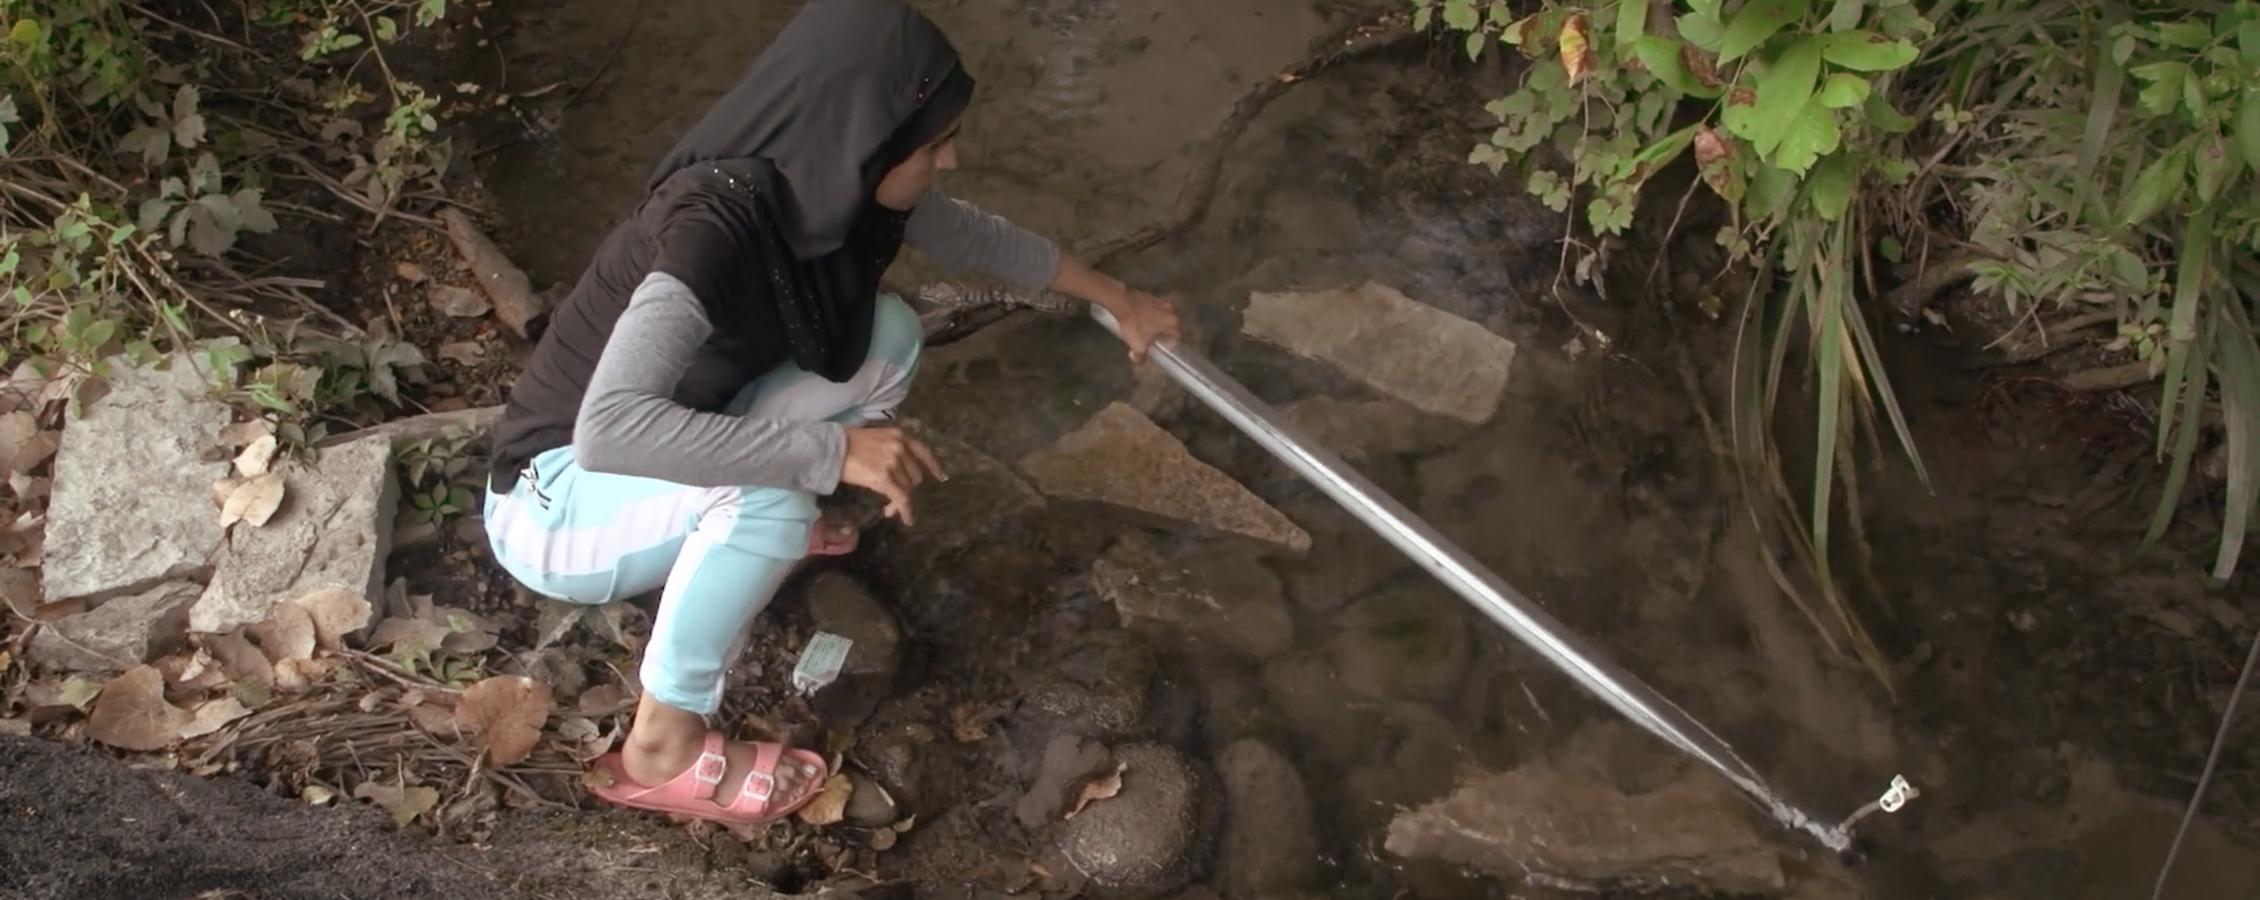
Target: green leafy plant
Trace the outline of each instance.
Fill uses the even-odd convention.
[[[473,437],[459,430],[452,430],[440,437],[423,439],[402,445],[395,454],[404,493],[419,517],[436,525],[476,509],[473,491],[478,485],[478,477],[464,451]]]

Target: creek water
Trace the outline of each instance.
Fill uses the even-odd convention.
[[[2046,416],[2020,419],[2008,444],[1958,375],[1913,379],[1904,390],[1945,455],[1934,493],[1888,471],[1871,491],[1881,588],[1902,600],[1886,633],[1905,663],[1896,700],[1824,643],[1766,571],[1666,342],[1695,341],[1698,368],[1718,366],[1719,328],[1666,336],[1650,323],[1666,298],[1627,303],[1556,291],[1563,220],[1464,159],[1490,125],[1479,107],[1499,74],[1416,53],[1368,60],[1313,79],[1269,106],[1231,150],[1213,210],[1198,228],[1113,266],[1126,280],[1180,297],[1197,346],[1269,402],[1375,397],[1332,369],[1237,334],[1249,294],[1382,282],[1519,344],[1503,407],[1480,426],[1409,414],[1392,427],[1320,429],[1366,475],[1728,740],[1820,816],[1847,814],[1904,772],[1926,792],[1908,811],[1865,825],[1869,861],[1848,869],[1789,832],[1775,832],[1797,897],[2128,897],[2147,890],[2177,815],[2175,766],[2195,772],[2227,674],[2218,670],[2228,622],[2179,644],[2127,623],[2125,605],[2260,610],[2232,591],[2206,593],[2184,560],[2132,562],[2118,526],[2080,525],[2050,493],[2079,489],[2093,464]],[[1214,416],[1135,376],[1091,322],[1023,315],[928,354],[912,410],[923,423],[1009,462],[1048,445],[1112,401],[1134,396],[1197,456],[1235,476],[1313,534],[1311,553],[1265,557],[1293,610],[1289,648],[1261,659],[1195,641],[1170,652],[1173,675],[1201,704],[1200,742],[1259,736],[1283,745],[1313,791],[1335,896],[1526,896],[1487,875],[1388,855],[1381,836],[1400,811],[1444,797],[1466,776],[1546,760],[1585,767],[1635,793],[1672,778],[1679,763],[1438,586]],[[957,0],[929,4],[982,84],[947,188],[1074,248],[1166,217],[1209,134],[1249,86],[1309,54],[1311,41],[1374,6],[1301,0]],[[566,83],[522,117],[523,140],[483,160],[513,251],[540,282],[571,279],[602,233],[635,203],[649,166],[731,81],[791,11],[785,2],[568,0],[513,8],[505,51],[515,84]],[[1087,520],[1008,530],[970,562],[898,578],[898,605],[931,650],[934,675],[1011,679],[1056,646],[1116,627],[1088,583],[1089,559],[1126,525]],[[2251,897],[2260,885],[2251,839],[2260,760],[2243,750],[2184,860],[2174,897]],[[2188,693],[2159,700],[2121,644],[2156,646]],[[1165,552],[1192,552],[1209,539],[1164,534]],[[932,275],[911,262],[896,280],[910,285]],[[1605,351],[1568,316],[1615,339]]]

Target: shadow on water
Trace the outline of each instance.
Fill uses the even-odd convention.
[[[1640,305],[1568,297],[1582,318],[1616,336],[1622,356],[1580,355],[1553,297],[1561,219],[1462,160],[1488,126],[1466,70],[1413,58],[1366,63],[1316,80],[1271,106],[1235,149],[1210,218],[1192,233],[1117,266],[1126,278],[1182,296],[1199,345],[1262,397],[1282,407],[1315,397],[1355,404],[1379,398],[1336,372],[1237,334],[1248,294],[1383,282],[1520,344],[1506,400],[1488,423],[1471,426],[1398,410],[1379,428],[1355,420],[1321,432],[1363,472],[1562,619],[1723,734],[1820,814],[1847,813],[1904,771],[1927,792],[1909,814],[1874,825],[1875,862],[1847,874],[1792,836],[1778,837],[1792,877],[1782,897],[2135,896],[2170,829],[2172,787],[2128,769],[2187,756],[2186,739],[2141,756],[2057,719],[2121,715],[2134,699],[2067,713],[2060,696],[2110,668],[2058,673],[2075,685],[1994,676],[2006,638],[1979,597],[2000,594],[1985,539],[1954,536],[1971,515],[2018,516],[1943,494],[1939,513],[1886,499],[1876,515],[1906,532],[1878,543],[1911,564],[1886,574],[1937,663],[1911,665],[1896,707],[1852,664],[1830,657],[1761,566],[1663,341],[1683,338],[1724,354],[1717,329],[1669,339]],[[1216,417],[1129,373],[1112,342],[1088,322],[1023,315],[929,355],[912,412],[926,425],[1007,466],[1070,431],[1108,403],[1131,396],[1200,458],[1230,473],[1312,533],[1314,550],[1299,559],[1247,550],[1276,580],[1289,613],[1285,648],[1253,653],[1222,635],[1130,634],[1091,585],[1091,564],[1132,531],[1156,541],[1163,559],[1203,552],[1216,541],[1054,505],[918,569],[886,571],[928,653],[927,675],[1015,691],[1039,677],[1122,658],[1058,653],[1093,638],[1153,648],[1171,686],[1199,711],[1177,737],[1204,756],[1249,736],[1275,743],[1297,762],[1315,797],[1331,882],[1346,896],[1500,897],[1499,882],[1445,865],[1408,864],[1380,848],[1389,821],[1478,774],[1543,762],[1584,768],[1630,795],[1660,789],[1681,765],[1427,578]],[[957,1],[932,5],[984,83],[955,190],[1074,245],[1129,230],[1164,215],[1199,143],[1247,84],[1298,58],[1338,14],[1288,0],[1203,4]],[[619,60],[581,102],[531,119],[538,134],[487,163],[515,249],[542,280],[570,278],[604,229],[633,203],[647,167],[783,21],[786,5],[694,0],[636,5],[574,0],[519,13],[509,48],[516,66],[571,79],[615,51]],[[2247,896],[2260,879],[2248,847],[2209,827],[2183,862],[2191,897]],[[2064,569],[2063,581],[2109,596],[2137,591],[2124,558],[2013,542],[1992,550]],[[1953,427],[1957,400],[1918,384],[1907,392]],[[2249,777],[2228,787],[2244,836],[2259,788]],[[2020,689],[2053,697],[2054,710],[2010,710]],[[1989,475],[1949,463],[1941,481]]]

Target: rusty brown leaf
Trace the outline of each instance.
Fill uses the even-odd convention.
[[[294,599],[290,603],[307,610],[319,646],[329,651],[342,649],[344,637],[367,626],[373,608],[361,592],[335,587],[319,589]]]
[[[626,711],[636,705],[637,697],[622,684],[604,684],[588,690],[581,694],[577,701],[578,711],[585,716],[604,716]]]
[[[455,711],[455,724],[466,733],[477,734],[490,761],[497,765],[510,765],[524,760],[539,742],[542,728],[553,706],[552,692],[549,685],[521,676],[503,675],[484,679],[463,692]]]
[[[1071,819],[1092,803],[1113,798],[1119,794],[1123,786],[1123,775],[1126,769],[1125,765],[1118,762],[1112,771],[1092,779],[1083,784],[1071,809],[1065,814],[1064,819]]]
[[[200,704],[193,713],[191,720],[180,732],[181,738],[196,738],[215,732],[229,723],[249,715],[252,711],[234,697],[224,696]]]
[[[1721,87],[1724,83],[1716,67],[1715,58],[1712,54],[1690,44],[1683,44],[1681,48],[1682,60],[1690,75],[1707,87]]]
[[[799,817],[808,824],[818,826],[835,824],[845,819],[845,811],[853,793],[853,782],[844,774],[834,774],[826,781],[815,798],[800,810]]]
[[[355,789],[353,796],[357,799],[374,802],[389,813],[397,827],[403,827],[436,807],[439,797],[437,790],[427,787],[410,787],[366,782]]]
[[[288,602],[277,604],[267,619],[246,629],[246,633],[257,643],[270,661],[278,666],[285,661],[310,659],[318,644],[314,622],[307,608]]]
[[[164,678],[156,668],[144,665],[129,670],[104,685],[100,697],[96,700],[86,728],[87,735],[96,741],[126,750],[153,751],[169,746],[180,739],[183,730],[193,722],[192,714],[168,703],[163,696]]]
[[[1567,17],[1558,35],[1558,42],[1561,58],[1568,84],[1574,86],[1591,73],[1596,58],[1590,46],[1587,35],[1588,17],[1583,13],[1576,13]]]

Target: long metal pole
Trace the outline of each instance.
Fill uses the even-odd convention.
[[[1833,851],[1844,852],[1851,846],[1847,830],[1811,816],[1781,797],[1717,735],[1632,675],[1616,667],[1535,604],[1327,450],[1279,419],[1274,410],[1196,352],[1180,346],[1154,346],[1148,357],[1189,392],[1302,475],[1350,513],[1601,700],[1647,730],[1719,773],[1787,828],[1805,832]],[[1090,314],[1102,325],[1119,336],[1119,325],[1105,310],[1093,304]]]

